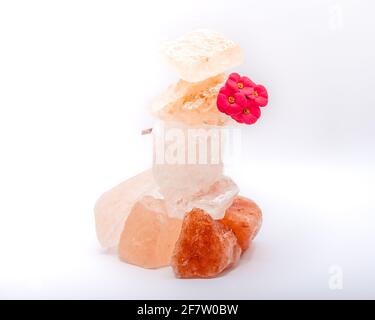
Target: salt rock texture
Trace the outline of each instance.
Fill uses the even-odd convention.
[[[239,190],[237,185],[228,177],[223,176],[205,189],[200,189],[198,192],[178,198],[172,194],[167,198],[166,202],[169,214],[173,216],[177,216],[183,218],[185,213],[190,211],[194,208],[202,209],[215,219],[222,219],[226,213],[226,211],[231,205]]]
[[[225,216],[220,222],[233,231],[241,248],[243,253],[248,247],[251,241],[257,234],[261,226],[262,222],[262,213],[260,208],[251,200],[241,196],[235,198],[232,204],[228,209],[225,214]]]
[[[207,278],[216,276],[226,269],[236,264],[241,254],[241,249],[233,232],[222,224],[200,209],[194,209],[186,215],[183,221],[181,232],[175,247],[171,262],[175,275],[180,278]]]
[[[196,157],[190,164],[189,159],[193,151],[199,150],[199,140],[189,139],[189,132],[196,128],[179,123],[164,121],[157,121],[154,126],[153,130],[154,146],[153,169],[154,178],[160,189],[161,193],[167,202],[168,214],[182,218],[187,211],[184,203],[195,194],[201,190],[208,190],[211,185],[220,179],[223,175],[223,164],[221,155],[220,142],[215,135],[207,135],[206,140],[206,148],[196,153]],[[199,126],[199,130],[203,130],[203,134],[209,132],[208,130],[216,130],[216,126]],[[199,161],[200,155],[204,156],[204,161]],[[174,205],[179,203],[181,204],[178,208]]]
[[[94,209],[97,237],[102,247],[107,248],[115,247],[118,245],[121,233],[123,229],[125,221],[134,203],[143,195],[147,193],[153,193],[157,188],[153,175],[152,170],[148,170],[129,179],[108,191],[103,194],[97,201]]]
[[[156,199],[151,196],[145,196],[134,205],[126,221],[120,240],[118,251],[120,259],[129,263],[145,268],[157,268],[169,265],[171,260],[172,253],[180,233],[182,223],[181,219],[167,217],[166,208],[162,199]]]
[[[239,45],[217,33],[206,29],[202,29],[188,33],[174,41],[166,43],[162,48],[162,52],[167,61],[175,70],[181,79],[190,82],[197,82],[216,75],[241,64],[244,60],[244,54]]]
[[[191,83],[181,80],[171,86],[161,95],[153,101],[151,108],[153,114],[162,120],[182,122],[189,125],[198,125],[202,124],[215,125],[222,125],[231,122],[231,118],[217,109],[216,102],[218,93],[220,89],[224,84],[226,78],[226,74],[220,74],[196,83]]]

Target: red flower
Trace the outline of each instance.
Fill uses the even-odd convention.
[[[252,100],[255,104],[261,106],[259,107],[263,107],[267,105],[268,101],[268,93],[265,87],[261,85],[256,85],[253,87],[247,87],[242,90],[245,95],[247,99]]]
[[[225,84],[225,86],[220,89],[217,99],[217,106],[220,111],[230,116],[239,123],[252,124],[258,120],[261,114],[260,107],[266,106],[268,102],[268,94],[266,88],[261,85],[257,85],[246,76],[241,77],[238,73],[231,73]]]
[[[238,92],[234,92],[228,88],[224,87],[220,89],[217,100],[217,106],[219,110],[220,111],[228,115],[236,114],[241,112],[243,108],[244,107],[241,107],[247,103],[247,99],[243,93]]]
[[[261,112],[259,107],[254,105],[250,105],[252,106],[244,107],[241,113],[231,115],[231,117],[235,120],[240,123],[250,124],[254,124],[259,118],[261,114]]]
[[[245,76],[241,77],[240,75],[236,73],[231,73],[226,83],[226,87],[232,88],[231,89],[235,92],[236,92],[240,91],[245,88],[251,88],[256,86],[256,84],[249,79],[249,78]]]

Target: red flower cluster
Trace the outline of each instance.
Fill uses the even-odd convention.
[[[241,77],[238,73],[231,73],[225,84],[225,86],[220,89],[217,100],[217,106],[220,111],[230,116],[239,123],[254,124],[259,118],[261,114],[260,107],[266,106],[268,102],[268,94],[266,88],[261,85],[257,85],[246,76]]]

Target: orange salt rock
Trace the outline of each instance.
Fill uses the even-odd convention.
[[[261,227],[262,221],[262,213],[260,208],[251,200],[241,196],[237,196],[234,200],[232,204],[226,211],[224,218],[219,221],[226,226],[231,229],[236,236],[239,244],[243,252],[248,248],[251,241],[256,235]]]
[[[157,268],[169,265],[175,244],[180,233],[182,223],[182,219],[175,218],[171,218],[167,215],[165,205],[163,200],[155,198],[151,196],[145,196],[137,202],[133,206],[127,219],[121,235],[118,249],[118,253],[121,260],[145,268]]]
[[[229,229],[202,210],[196,208],[185,215],[182,226],[181,233],[175,247],[171,262],[175,275],[180,278],[207,278],[216,276],[226,269],[236,264],[241,254],[241,249],[233,232]]]

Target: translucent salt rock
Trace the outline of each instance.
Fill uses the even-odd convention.
[[[231,205],[226,212],[224,218],[220,222],[222,223],[233,231],[243,252],[248,248],[251,241],[256,235],[261,227],[262,221],[262,213],[260,208],[251,200],[244,197],[236,197]]]
[[[239,190],[237,185],[229,178],[224,176],[205,189],[201,189],[197,192],[190,195],[185,195],[179,198],[173,195],[173,192],[167,197],[166,202],[170,215],[174,216],[183,217],[185,213],[190,211],[194,208],[198,208],[203,210],[209,214],[213,219],[220,219],[224,217],[226,211],[231,205]]]
[[[171,262],[175,275],[180,278],[205,278],[214,277],[218,275],[226,269],[236,264],[241,254],[241,249],[233,232],[222,224],[212,218],[202,210],[198,209],[194,209],[186,215],[182,226],[181,233],[176,244]]]
[[[147,193],[152,194],[156,192],[157,188],[153,175],[152,170],[148,170],[140,174],[129,179],[108,191],[103,194],[97,201],[94,209],[97,237],[102,247],[106,248],[117,247],[121,233],[123,229],[125,221],[134,203],[143,195]]]
[[[154,155],[153,172],[155,180],[159,187],[161,193],[165,199],[169,215],[181,218],[194,207],[203,209],[217,219],[223,217],[227,209],[238,192],[238,188],[232,180],[223,176],[222,150],[220,128],[213,126],[187,126],[180,123],[158,121],[153,129],[154,141]]]
[[[167,61],[176,71],[181,79],[191,82],[197,82],[216,75],[241,64],[244,60],[244,54],[239,45],[217,33],[209,30],[202,29],[188,33],[174,41],[166,43],[162,48],[162,52]]]
[[[156,199],[151,196],[145,196],[134,205],[126,221],[122,232],[118,249],[119,256],[122,260],[135,265],[146,268],[157,268],[169,265],[174,247],[180,233],[182,221],[181,219],[171,218],[167,216],[163,199]]]
[[[181,80],[175,84],[170,86],[162,95],[155,99],[152,105],[152,113],[157,117],[163,120],[170,121],[175,121],[184,123],[188,125],[198,125],[202,124],[215,125],[223,125],[232,121],[230,117],[219,111],[216,104],[217,96],[220,89],[224,84],[226,78],[225,74],[220,74],[200,82],[195,83],[191,83]]]

